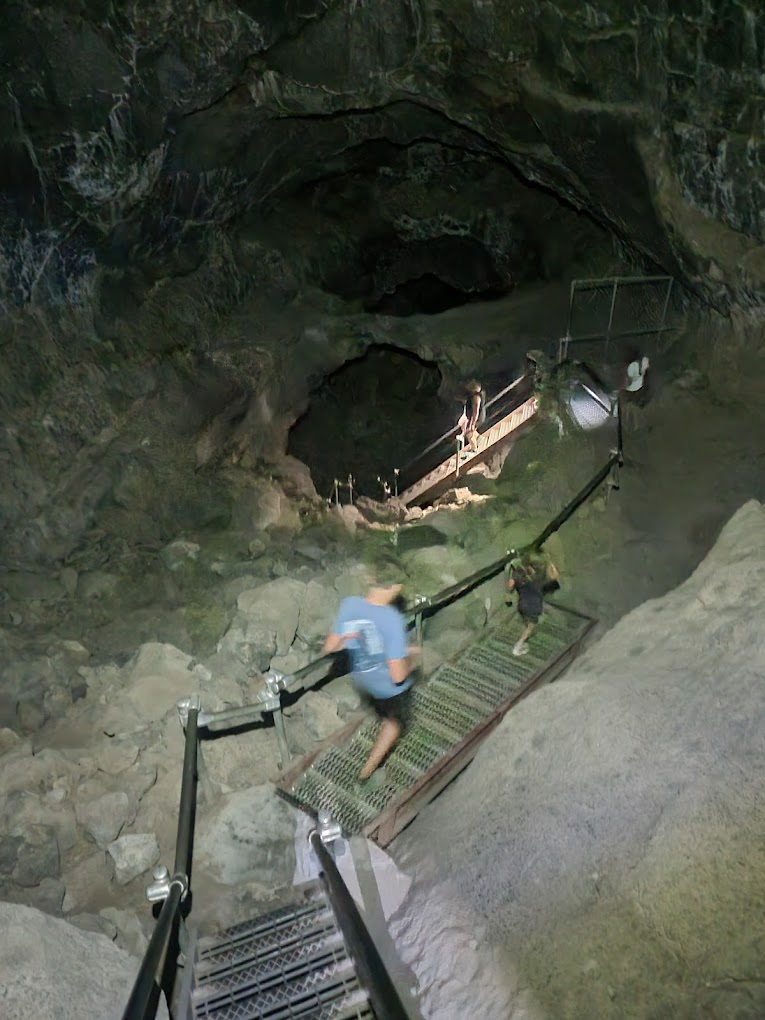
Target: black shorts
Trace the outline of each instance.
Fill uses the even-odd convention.
[[[537,624],[542,614],[525,611],[519,606],[519,614],[524,623],[530,623]]]
[[[412,695],[412,688],[408,688],[400,693],[386,699],[375,698],[367,694],[362,694],[362,701],[374,709],[376,715],[380,720],[390,719],[398,723],[403,733],[409,726],[411,717]]]
[[[524,621],[528,623],[538,623],[543,611],[543,597],[541,593],[534,590],[525,590],[519,592],[518,605],[518,610],[519,614]]]

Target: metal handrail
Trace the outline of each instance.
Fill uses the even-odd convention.
[[[158,977],[179,918],[181,905],[188,892],[194,816],[196,801],[198,720],[199,708],[191,705],[187,713],[182,777],[173,876],[167,881],[167,891],[160,913],[121,1020],[151,1020],[155,1017],[160,991]]]
[[[317,857],[321,868],[320,876],[341,930],[348,950],[353,958],[362,984],[369,996],[376,1020],[412,1020],[405,1007],[372,938],[363,921],[356,905],[331,855],[326,849],[318,832],[314,830],[309,837],[309,842]]]
[[[399,492],[407,487],[406,479],[414,467],[422,462],[426,457],[440,446],[447,444],[461,431],[459,425],[454,425],[430,444],[415,457],[399,469]],[[525,382],[534,378],[530,373],[525,373],[486,402],[485,408],[486,412],[486,419],[479,428],[479,432],[483,431],[489,423],[489,419],[497,414],[497,405],[506,398],[508,394]],[[503,413],[506,413],[506,408],[502,408]]]

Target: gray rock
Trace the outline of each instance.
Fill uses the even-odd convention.
[[[325,585],[313,580],[306,585],[300,608],[300,613],[297,631],[297,636],[311,646],[324,638],[330,630],[340,602],[340,598],[338,592],[329,586],[331,582]]]
[[[138,963],[114,945],[108,937],[84,931],[62,920],[48,916],[28,906],[0,903],[0,930],[4,931],[0,944],[0,982],[3,1020],[120,1020],[138,969]],[[167,1011],[163,1000],[157,1015],[161,1020],[167,1020]]]
[[[330,695],[317,691],[308,691],[300,700],[300,705],[302,717],[309,732],[316,740],[324,740],[341,727],[342,722],[339,716],[337,703]]]
[[[361,699],[349,676],[343,676],[332,680],[322,688],[322,692],[332,698],[338,707],[341,717],[349,712],[353,712],[359,709],[361,705]]]
[[[119,884],[124,885],[141,875],[145,874],[159,859],[160,851],[156,836],[152,833],[144,834],[130,834],[122,836],[107,847],[107,851],[114,861],[115,869],[115,879]]]
[[[77,803],[75,810],[77,821],[103,850],[110,844],[116,840],[125,824],[130,820],[131,812],[130,802],[126,793],[119,791]]]
[[[179,539],[172,542],[161,550],[160,554],[160,558],[165,567],[173,573],[190,561],[196,560],[200,551],[200,546],[196,543]]]
[[[240,594],[237,601],[237,614],[231,626],[218,646],[218,652],[234,654],[244,665],[252,666],[262,671],[267,669],[274,655],[284,656],[291,646],[297,631],[301,603],[305,590],[305,585],[288,577],[284,577]]]
[[[16,865],[23,842],[22,836],[13,836],[5,835],[0,837],[0,876],[10,876]]]
[[[252,559],[256,559],[263,556],[268,547],[269,543],[266,536],[257,536],[249,542],[248,549],[249,554]]]
[[[23,887],[11,886],[6,888],[0,896],[0,899],[15,903],[22,903],[27,906],[33,907],[53,916],[60,916],[62,912],[62,904],[65,893],[64,882],[56,878],[44,878],[38,885],[31,887]]]
[[[46,878],[57,878],[60,874],[60,856],[58,840],[54,828],[44,825],[31,825],[23,829],[22,842],[18,849],[17,858],[11,877],[18,885],[28,887],[39,885]]]
[[[99,914],[85,913],[71,915],[66,918],[68,922],[83,931],[104,935],[112,941],[114,941],[117,935],[117,929],[113,922]]]
[[[116,738],[107,738],[100,742],[95,752],[96,759],[100,770],[111,775],[117,775],[127,769],[135,763],[139,753],[139,747],[132,741]]]
[[[14,601],[27,601],[31,600],[48,601],[58,600],[64,596],[65,590],[59,580],[43,574],[11,571],[2,575],[2,586]]]
[[[114,927],[115,931],[115,941],[117,946],[139,959],[143,957],[148,946],[149,938],[144,930],[138,917],[131,911],[108,907],[100,911],[99,915],[105,923]]]
[[[94,909],[101,903],[113,898],[112,874],[113,870],[111,861],[106,852],[96,852],[74,865],[67,866],[65,876],[66,888],[62,907],[65,914],[75,911],[79,913]]]
[[[67,595],[74,596],[76,592],[78,583],[78,573],[73,567],[66,567],[61,570],[59,574],[59,580]]]
[[[0,756],[4,755],[17,748],[21,742],[21,737],[15,731],[6,727],[0,729]]]
[[[273,887],[289,884],[293,873],[295,860],[293,847],[294,821],[291,810],[276,794],[271,785],[260,785],[232,793],[222,799],[197,825],[198,838],[195,843],[195,853],[200,869],[208,872],[219,881],[233,886],[241,881],[255,881]]]
[[[47,794],[42,796],[26,792],[20,792],[10,795],[4,805],[0,801],[0,819],[7,831],[24,835],[27,829],[33,826],[43,826],[52,828],[56,835],[60,851],[65,852],[75,845],[77,838],[77,825],[73,806],[65,800],[58,803],[50,799]]]
[[[113,595],[120,583],[121,578],[117,575],[103,571],[90,571],[80,575],[77,587],[77,596],[82,599],[87,599],[107,597]]]

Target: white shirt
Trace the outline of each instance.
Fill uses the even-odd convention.
[[[639,361],[635,360],[628,365],[627,370],[627,376],[628,382],[626,388],[627,392],[635,392],[640,390],[643,385],[646,371],[649,366],[649,360],[646,356]]]

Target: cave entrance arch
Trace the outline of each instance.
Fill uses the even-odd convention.
[[[442,376],[437,364],[393,345],[374,344],[360,357],[348,361],[324,378],[311,394],[309,407],[291,429],[288,442],[288,452],[308,465],[318,492],[327,498],[332,494],[335,477],[346,487],[349,474],[354,477],[354,491],[375,498],[383,498],[384,494],[379,478],[392,480],[393,468],[407,462],[451,423],[456,411],[439,397]]]

